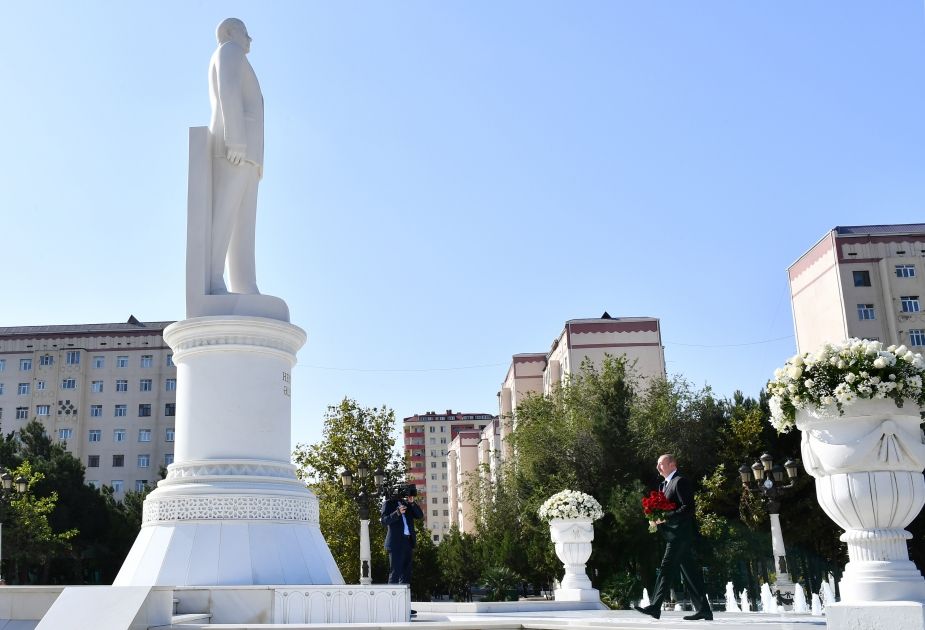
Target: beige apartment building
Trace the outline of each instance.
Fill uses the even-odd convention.
[[[659,320],[651,317],[632,317],[614,318],[606,312],[599,318],[567,320],[548,352],[514,354],[498,395],[499,415],[494,427],[487,427],[482,431],[477,444],[474,436],[465,435],[451,444],[449,462],[452,472],[449,490],[452,521],[462,531],[472,531],[472,510],[465,493],[466,482],[478,475],[488,475],[495,480],[501,463],[515,457],[507,438],[514,429],[518,404],[528,395],[548,395],[578,369],[586,359],[598,369],[606,356],[625,356],[634,367],[636,375],[643,383],[647,380],[667,377]]]
[[[434,542],[440,542],[449,529],[451,518],[450,508],[448,451],[450,443],[463,431],[479,431],[492,424],[495,419],[491,414],[454,412],[448,408],[445,413],[428,412],[403,418],[405,456],[409,463],[408,480],[417,486],[419,502],[425,517],[425,524],[431,532]]]
[[[456,525],[461,532],[472,533],[475,528],[476,517],[474,507],[467,494],[470,482],[485,477],[496,478],[501,461],[500,419],[496,417],[481,430],[467,430],[459,432],[450,444],[448,451],[449,486],[450,526]]]
[[[39,420],[52,438],[63,443],[86,467],[85,478],[88,484],[112,486],[118,499],[128,490],[140,490],[159,479],[159,469],[173,462],[174,422],[176,403],[176,369],[172,362],[172,352],[163,340],[162,332],[171,322],[140,322],[132,316],[127,323],[12,327],[0,327],[0,426],[4,432],[17,431],[33,418]]]
[[[886,344],[904,344],[919,352],[925,345],[925,314],[921,307],[921,298],[925,293],[925,224],[899,224],[895,225],[836,226],[788,268],[791,301],[798,352],[813,351],[826,342],[835,342],[854,337],[878,340]]]

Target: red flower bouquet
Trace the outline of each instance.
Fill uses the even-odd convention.
[[[657,531],[656,521],[665,519],[666,513],[677,508],[675,503],[668,500],[662,491],[658,490],[653,490],[648,497],[644,497],[642,500],[643,511],[649,523],[649,532],[653,533]]]

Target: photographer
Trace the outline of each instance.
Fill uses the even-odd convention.
[[[400,488],[401,491],[387,497],[381,512],[381,523],[387,527],[384,546],[389,555],[390,569],[388,584],[410,584],[412,568],[412,554],[416,541],[416,535],[414,527],[414,519],[423,519],[423,513],[420,507],[415,502],[416,487],[412,485]]]

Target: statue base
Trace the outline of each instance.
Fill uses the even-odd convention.
[[[113,585],[118,586],[183,586],[343,584],[343,579],[319,528],[317,498],[296,475],[296,467],[290,463],[291,441],[290,412],[291,370],[307,335],[300,328],[275,319],[226,315],[188,319],[173,324],[163,331],[165,340],[173,350],[178,374],[175,461],[167,467],[167,476],[145,500],[141,530]],[[263,298],[267,296],[216,296]]]

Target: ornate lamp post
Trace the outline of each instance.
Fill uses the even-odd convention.
[[[341,474],[341,482],[346,493],[353,498],[358,507],[360,526],[360,584],[367,585],[373,582],[370,574],[371,556],[369,532],[370,512],[370,497],[365,488],[369,470],[365,463],[360,463],[357,469],[358,488],[354,491],[353,480],[353,473],[347,468]],[[378,496],[379,490],[383,485],[385,480],[385,474],[381,469],[377,469],[373,474],[374,485],[376,490],[372,496]]]
[[[781,499],[795,484],[798,471],[798,461],[789,458],[782,467],[774,464],[772,456],[765,452],[760,459],[750,466],[744,464],[739,470],[744,490],[752,494],[761,494],[771,521],[772,550],[775,562],[777,598],[779,603],[792,604],[795,587],[790,577],[787,564],[785,547],[779,518]],[[784,485],[785,473],[789,483]],[[753,480],[754,485],[750,485]]]
[[[3,472],[0,476],[0,502],[3,506],[2,518],[0,518],[0,585],[7,584],[2,576],[2,522],[6,515],[6,511],[13,493],[13,487],[18,495],[26,492],[28,488],[28,479],[21,475],[14,480],[9,470],[3,469]]]

